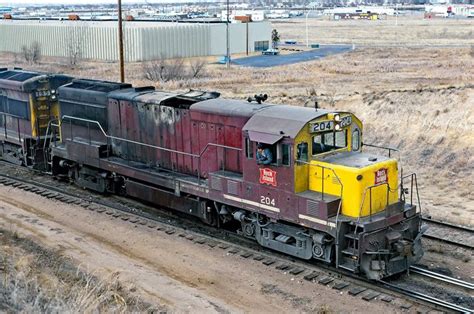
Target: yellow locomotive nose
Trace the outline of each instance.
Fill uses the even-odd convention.
[[[342,200],[341,213],[346,216],[353,217],[363,217],[375,214],[382,211],[388,206],[398,201],[398,173],[397,160],[358,152],[343,152],[318,160],[312,160],[311,164],[316,165],[311,172],[309,186],[311,190],[340,197],[342,192]],[[327,168],[335,170],[329,172]]]

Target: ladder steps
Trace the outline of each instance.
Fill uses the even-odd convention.
[[[356,233],[355,235],[352,231],[349,232],[344,235],[347,238],[352,239],[358,241],[359,239],[359,234]]]
[[[359,254],[359,253],[358,249],[352,248],[344,248],[346,249],[342,250],[342,253],[346,255],[354,256],[358,256]]]
[[[339,267],[353,272],[354,271],[356,270],[357,266],[356,267],[355,263],[348,261],[347,261],[344,263],[339,265]]]

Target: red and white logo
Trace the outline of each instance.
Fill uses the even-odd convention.
[[[277,172],[272,170],[268,168],[261,168],[259,169],[260,173],[259,183],[271,185],[276,187],[277,185],[277,179],[276,181]]]
[[[388,181],[388,170],[385,168],[384,168],[377,170],[375,173],[375,185],[387,183]]]

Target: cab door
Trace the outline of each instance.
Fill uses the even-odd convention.
[[[257,142],[251,140],[245,136],[244,141],[245,156],[243,164],[244,170],[244,197],[259,207],[259,211],[268,216],[276,219],[283,218],[291,220],[296,219],[297,213],[297,202],[294,196],[293,187],[292,144],[290,139],[283,139],[273,144],[263,143],[267,149],[270,149],[272,153],[272,162],[266,165],[257,163]]]

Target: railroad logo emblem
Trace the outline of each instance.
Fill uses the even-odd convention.
[[[383,184],[388,182],[388,173],[387,175],[388,170],[385,168],[384,168],[377,170],[375,173],[375,184]]]
[[[268,168],[261,168],[259,169],[260,173],[259,183],[271,185],[276,187],[277,185],[277,179],[276,181],[277,172]]]

